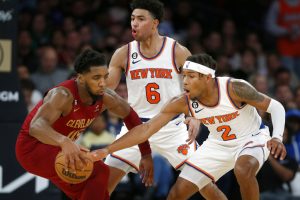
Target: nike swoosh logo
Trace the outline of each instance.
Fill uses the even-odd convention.
[[[78,111],[80,108],[76,108],[75,110],[74,108],[74,112]]]
[[[252,134],[252,136],[255,136],[261,133],[259,132],[255,134]]]
[[[198,113],[204,109],[205,108],[203,108],[199,110],[195,110],[195,113]]]
[[[133,64],[135,64],[141,61],[142,60],[136,60],[138,61],[133,60],[132,63]]]
[[[181,121],[177,123],[174,123],[178,126],[181,122]]]

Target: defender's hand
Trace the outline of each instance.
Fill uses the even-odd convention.
[[[153,160],[151,154],[144,156],[141,159],[139,167],[139,173],[142,180],[142,183],[144,183],[146,187],[151,186],[153,185],[154,175],[153,171],[154,169]]]
[[[286,154],[286,149],[283,143],[277,138],[273,138],[267,142],[267,146],[270,151],[271,155],[273,155],[275,159],[276,158],[280,157],[280,160],[283,160],[285,158]]]
[[[195,141],[200,129],[200,124],[201,126],[200,120],[196,119],[192,117],[187,117],[185,121],[183,122],[188,125],[188,139],[186,141],[189,145],[193,143]]]
[[[108,149],[106,148],[101,149],[95,150],[89,153],[87,154],[89,154],[91,158],[94,162],[97,161],[101,160],[107,157],[109,153]]]

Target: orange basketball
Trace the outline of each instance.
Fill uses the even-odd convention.
[[[93,170],[93,161],[89,159],[85,161],[88,163],[87,164],[82,170],[78,169],[76,169],[76,173],[72,172],[72,170],[68,168],[66,164],[65,163],[65,158],[64,154],[61,153],[63,152],[59,152],[56,157],[55,164],[55,170],[59,177],[64,181],[71,184],[77,184],[82,182],[88,179],[91,174]]]

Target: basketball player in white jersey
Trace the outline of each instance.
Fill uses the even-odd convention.
[[[259,190],[256,175],[259,170],[269,155],[270,150],[273,156],[278,159],[284,159],[286,151],[282,141],[285,119],[285,111],[282,105],[277,101],[259,92],[247,82],[239,79],[232,79],[228,77],[215,77],[216,62],[208,54],[199,54],[188,57],[183,67],[183,77],[184,87],[186,94],[180,95],[174,98],[163,107],[160,113],[147,122],[134,128],[122,137],[106,148],[93,152],[95,158],[100,159],[104,157],[109,153],[140,143],[144,141],[155,133],[180,113],[191,114],[202,122],[210,131],[208,138],[203,144],[185,163],[179,177],[169,193],[168,200],[175,200],[187,199],[199,190],[209,183],[217,181],[221,177],[230,170],[233,169],[240,187],[243,200],[259,200]],[[271,114],[273,129],[272,137],[271,137],[267,126],[263,125],[261,117],[258,114],[256,109],[262,110]]]
[[[157,0],[134,0],[131,5],[132,10],[131,20],[132,34],[135,40],[117,50],[112,57],[109,67],[108,87],[115,89],[119,83],[123,71],[125,71],[128,91],[128,101],[141,118],[144,123],[156,115],[167,101],[183,92],[182,86],[181,69],[187,57],[192,54],[184,47],[171,38],[159,35],[158,30],[158,25],[162,18],[163,14],[163,4]],[[149,139],[152,150],[165,157],[175,169],[181,169],[182,165],[187,158],[195,151],[197,146],[195,141],[191,141],[195,136],[198,131],[200,123],[192,122],[198,126],[190,136],[184,123],[184,115],[175,115],[170,122],[155,135]],[[110,176],[108,189],[111,194],[116,186],[127,173],[139,171],[139,164],[147,170],[145,165],[149,164],[152,160],[151,155],[141,158],[137,145],[114,153],[108,156],[105,162],[110,166]],[[200,192],[203,196],[218,199],[226,199],[224,194],[213,184],[210,184]],[[143,181],[147,187],[152,184],[153,178],[153,173],[150,169],[150,174],[146,172]],[[124,125],[118,137],[120,137],[128,131]]]

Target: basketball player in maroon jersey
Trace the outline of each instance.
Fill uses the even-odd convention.
[[[73,199],[92,200],[105,200],[110,198],[107,189],[109,169],[101,160],[94,163],[94,169],[91,176],[84,182],[77,184],[69,184],[61,180],[56,173],[54,167],[55,157],[60,150],[66,155],[66,161],[71,169],[82,169],[84,165],[88,155],[81,151],[81,147],[74,142],[79,136],[104,109],[108,109],[118,116],[124,119],[126,126],[130,129],[141,123],[140,119],[127,102],[120,97],[114,92],[106,88],[106,80],[108,76],[108,72],[104,55],[92,50],[86,50],[76,59],[74,68],[78,75],[76,79],[68,80],[49,90],[42,101],[38,103],[32,111],[28,115],[23,124],[17,139],[16,146],[16,153],[17,159],[24,169],[33,174],[49,179],[68,196]],[[151,150],[148,141],[140,145],[142,155],[150,154]]]

